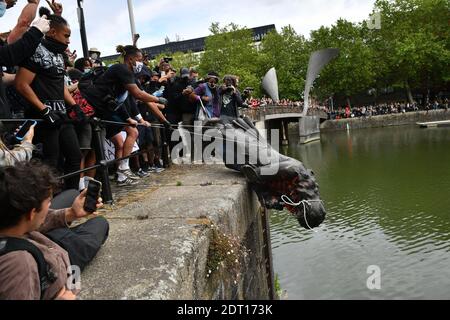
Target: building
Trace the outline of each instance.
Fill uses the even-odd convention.
[[[205,43],[206,37],[174,42],[170,42],[166,44],[145,48],[142,49],[143,53],[148,55],[152,59],[161,54],[167,53],[168,54],[178,52],[182,52],[186,53],[190,52],[199,53],[205,51]],[[260,43],[265,35],[271,31],[276,29],[274,24],[263,26],[257,27],[252,29],[254,34],[254,40],[255,44]],[[107,60],[113,60],[117,59],[120,55],[114,55],[110,56],[101,58]]]

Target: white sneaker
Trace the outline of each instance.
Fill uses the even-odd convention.
[[[118,170],[117,172],[125,177],[130,179],[139,181],[141,178],[133,173],[130,169],[126,169],[128,170]]]

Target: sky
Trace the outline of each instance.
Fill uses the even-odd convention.
[[[212,1],[198,0],[133,0],[137,32],[141,35],[138,45],[143,48],[163,44],[166,36],[173,42],[178,36],[181,41],[210,35],[209,28],[213,22],[218,22],[223,26],[232,22],[245,27],[252,28],[270,24],[274,24],[278,30],[290,24],[300,34],[309,37],[310,31],[317,29],[321,26],[331,26],[340,18],[344,18],[352,22],[360,22],[368,19],[372,11],[375,0],[232,0]],[[84,0],[85,16],[89,47],[95,47],[101,50],[103,56],[114,54],[116,45],[120,44],[126,45],[131,43],[131,31],[128,12],[127,0]],[[77,0],[56,0],[64,5],[63,16],[68,20],[72,28],[71,49],[76,49],[81,57],[82,51],[77,14]],[[19,0],[15,8],[8,10],[5,16],[0,19],[0,32],[4,32],[13,28],[26,1]],[[41,5],[46,5],[45,0],[41,0]]]

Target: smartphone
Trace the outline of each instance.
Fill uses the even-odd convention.
[[[102,183],[98,181],[94,180],[89,180],[87,193],[85,202],[84,206],[84,210],[89,213],[93,213],[98,210],[97,209],[97,203],[100,196],[101,189],[102,187]]]
[[[20,128],[18,132],[15,134],[15,138],[19,141],[23,141],[23,140],[29,131],[32,126],[37,124],[37,121],[27,120]]]

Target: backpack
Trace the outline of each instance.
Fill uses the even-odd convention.
[[[33,244],[31,242],[24,239],[7,237],[8,238],[0,238],[0,257],[9,253],[19,251],[26,251],[32,255],[36,262],[38,269],[41,293],[40,298],[42,300],[45,292],[49,287],[53,283],[57,280],[57,276],[50,270],[49,266],[45,260],[44,256],[40,250]]]
[[[101,67],[96,67],[91,69],[88,73],[84,74],[83,75],[80,79],[78,85],[79,90],[82,91],[94,85],[99,78],[106,72],[108,68],[107,67],[99,66]]]

